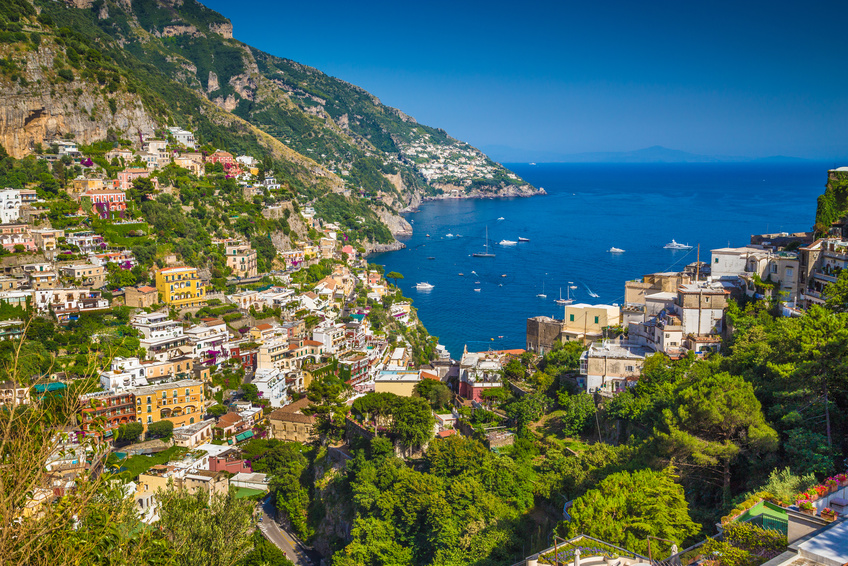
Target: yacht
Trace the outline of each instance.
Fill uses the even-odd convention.
[[[544,291],[544,280],[543,283],[543,287],[542,292],[536,295],[536,297],[545,299],[547,296]]]
[[[518,240],[520,242],[529,242],[530,240],[529,238],[521,237],[519,237]]]
[[[505,220],[505,218],[504,217],[500,217],[496,220],[501,221]]]
[[[426,282],[420,282],[415,285],[417,290],[430,290],[434,288],[434,285],[430,284]]]
[[[664,246],[665,249],[688,250],[692,249],[692,246],[687,244],[677,243],[673,238],[672,241]]]
[[[450,239],[454,237],[454,235],[450,233],[447,233],[445,237]]]
[[[608,251],[610,253],[623,253],[626,251],[623,249],[615,247],[611,247]]]
[[[570,290],[575,287],[569,281],[569,287],[567,287],[567,298],[563,299],[561,296],[561,287],[560,290],[560,295],[558,300],[557,298],[554,302],[560,305],[565,305],[572,304],[573,300],[570,296]]]
[[[489,253],[488,248],[488,228],[486,226],[486,229],[485,252],[480,252],[472,253],[472,257],[485,258],[494,258],[496,254]]]
[[[505,246],[512,246],[517,244],[519,242],[503,239],[505,240],[500,241],[498,245]]]

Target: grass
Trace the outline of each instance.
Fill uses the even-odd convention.
[[[174,459],[179,459],[187,453],[188,448],[174,446],[164,451],[151,456],[145,455],[137,455],[127,459],[122,464],[122,468],[130,474],[131,479],[137,478],[139,474],[144,473],[153,466],[165,464]]]
[[[236,499],[249,498],[253,498],[258,499],[265,495],[265,491],[261,490],[239,487],[236,492]]]
[[[135,245],[148,239],[149,229],[148,224],[144,221],[131,224],[107,224],[102,229],[102,233],[106,241],[112,244],[128,247]],[[132,231],[141,231],[146,235],[139,237],[131,237],[127,235]]]

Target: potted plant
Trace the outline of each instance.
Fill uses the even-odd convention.
[[[847,485],[848,485],[848,474],[844,473],[840,473],[842,474],[838,474],[835,478],[840,486],[843,487]]]
[[[811,501],[816,501],[818,498],[818,493],[815,488],[810,488],[808,491],[803,494],[807,500]]]
[[[618,561],[619,557],[618,553],[612,552],[607,552],[604,556],[604,560],[607,565],[611,565]]]
[[[838,482],[833,478],[831,477],[826,480],[825,485],[828,489],[828,493],[834,493],[837,489]]]
[[[831,522],[835,520],[837,515],[835,511],[827,507],[825,507],[821,512],[821,517],[826,520]]]
[[[817,491],[819,498],[823,497],[828,494],[828,489],[826,486],[822,485],[818,485],[813,488]]]
[[[799,507],[802,513],[810,515],[814,515],[815,510],[813,505],[811,501],[807,500],[803,500],[799,502]]]

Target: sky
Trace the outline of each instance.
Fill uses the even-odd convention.
[[[367,89],[381,101],[475,146],[498,146],[558,153],[629,151],[656,145],[707,155],[758,157],[782,155],[814,159],[848,158],[848,77],[844,39],[833,22],[844,15],[844,5],[833,2],[788,2],[584,1],[490,2],[436,0],[412,2],[374,0],[369,2],[327,0],[319,3],[266,0],[200,0],[233,21],[235,38],[268,52],[300,62]]]

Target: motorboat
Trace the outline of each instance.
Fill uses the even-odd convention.
[[[504,239],[499,242],[499,245],[504,246],[512,246],[517,245],[518,242]]]
[[[420,282],[415,285],[417,290],[432,290],[435,286],[426,282]]]
[[[451,233],[447,233],[445,237],[448,238],[452,238],[455,236]]]
[[[693,246],[686,244],[679,243],[672,239],[672,241],[664,246],[665,249],[686,250],[690,250]]]
[[[505,218],[504,217],[500,217],[496,220],[501,221],[505,220]]]
[[[521,237],[519,237],[518,240],[520,242],[529,242],[530,240],[529,238]]]
[[[475,287],[474,292],[481,292],[481,289],[480,288],[476,288]]]
[[[608,251],[610,253],[623,253],[626,251],[623,249],[615,247],[611,247]]]
[[[459,273],[458,276],[464,276],[464,273]]]

